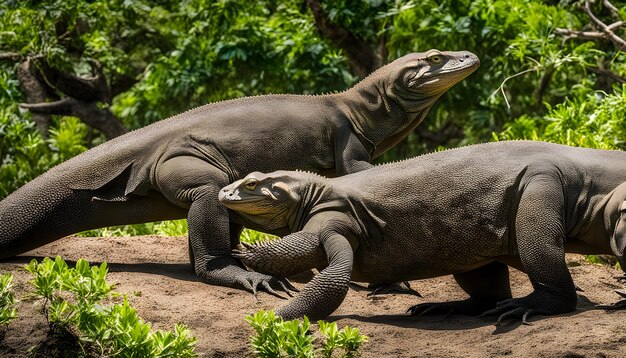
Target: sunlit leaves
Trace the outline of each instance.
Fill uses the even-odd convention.
[[[502,132],[497,135],[496,139],[525,139],[540,140],[575,146],[608,149],[619,149],[626,150],[626,123],[624,119],[626,115],[626,88],[622,87],[622,89],[612,94],[607,94],[600,92],[589,94],[585,92],[579,96],[553,107],[549,106],[549,112],[543,117],[522,116],[507,124]]]
[[[13,275],[10,273],[6,273],[1,275],[0,276],[0,327],[5,327],[12,321],[17,317],[17,312],[15,306],[17,301],[16,301],[13,290]]]
[[[103,263],[98,266],[91,266],[83,259],[78,260],[74,268],[69,267],[63,259],[58,257],[54,260],[45,257],[40,263],[34,259],[25,267],[34,277],[32,281],[37,295],[45,299],[44,310],[52,330],[77,331],[80,345],[85,352],[83,345],[90,345],[90,349],[98,352],[98,356],[143,357],[162,357],[166,356],[187,357],[197,356],[194,350],[196,340],[184,325],[178,323],[172,331],[152,331],[150,324],[144,322],[126,299],[120,304],[106,304],[102,301],[108,298],[114,285],[107,283],[106,278],[108,271],[107,264]],[[2,292],[2,283],[7,280],[0,276],[0,299]]]
[[[355,357],[363,343],[367,342],[368,337],[360,334],[359,329],[347,326],[339,331],[336,323],[330,323],[323,321],[318,321],[320,340],[310,334],[311,324],[306,316],[301,320],[284,321],[273,312],[260,310],[254,314],[246,316],[246,320],[256,332],[251,338],[250,342],[256,357],[279,357],[283,356],[296,357]]]

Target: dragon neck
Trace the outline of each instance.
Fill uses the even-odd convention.
[[[424,118],[439,96],[429,96],[419,97],[414,94],[403,93],[388,79],[381,75],[377,76],[371,75],[346,92],[343,110],[358,137],[368,150],[372,159],[380,155],[407,136]]]
[[[289,225],[292,232],[301,231],[307,222],[314,207],[324,200],[324,198],[328,195],[329,191],[328,187],[322,182],[321,178],[310,178],[305,185],[303,185],[299,191],[300,195],[299,205],[295,206],[290,216]]]

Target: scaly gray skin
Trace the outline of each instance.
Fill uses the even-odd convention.
[[[190,258],[197,274],[207,283],[243,288],[253,292],[259,287],[273,292],[270,286],[285,287],[271,276],[245,271],[231,255],[230,251],[237,243],[243,225],[255,226],[230,213],[216,201],[220,188],[252,171],[271,171],[279,169],[303,169],[331,176],[338,176],[370,167],[369,162],[397,143],[418,125],[438,97],[477,68],[479,63],[476,56],[468,52],[430,52],[409,54],[376,71],[352,88],[342,93],[316,96],[296,95],[270,95],[238,99],[211,104],[197,108],[114,139],[84,153],[52,169],[16,191],[0,202],[0,258],[16,255],[76,232],[101,227],[187,217],[189,225]]]
[[[408,309],[414,314],[457,312],[471,314],[500,315],[498,321],[512,317],[522,317],[523,323],[530,314],[556,314],[575,310],[577,298],[575,288],[564,259],[565,251],[589,254],[614,254],[625,269],[626,226],[626,152],[586,149],[539,142],[515,141],[477,145],[430,154],[329,180],[313,173],[281,171],[268,174],[253,173],[220,191],[220,201],[231,209],[268,230],[287,229],[293,233],[276,242],[234,251],[236,255],[250,268],[273,275],[287,276],[308,268],[328,266],[307,285],[300,294],[276,312],[287,319],[306,315],[312,319],[324,318],[335,310],[345,297],[350,279],[374,283],[384,283],[427,278],[451,274],[470,297],[462,301],[420,304]],[[508,271],[508,265],[526,271],[535,290],[525,298],[511,298]],[[614,305],[602,308],[625,308],[626,299]]]

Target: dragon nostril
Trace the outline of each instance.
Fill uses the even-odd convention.
[[[470,55],[469,54],[465,54],[465,58],[470,58]]]

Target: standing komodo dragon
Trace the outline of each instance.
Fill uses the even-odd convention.
[[[198,276],[208,283],[243,288],[254,292],[260,287],[272,292],[270,285],[280,288],[283,284],[272,277],[244,270],[231,255],[231,246],[236,244],[245,221],[233,216],[217,200],[219,189],[253,171],[271,171],[281,169],[303,169],[330,176],[338,176],[370,167],[369,162],[400,141],[419,124],[438,97],[477,68],[480,60],[471,52],[445,52],[431,51],[406,55],[379,69],[350,89],[341,93],[315,96],[299,95],[269,95],[230,100],[203,106],[116,138],[63,163],[20,188],[0,202],[0,258],[16,255],[76,232],[100,227],[181,218],[188,218],[191,261]]]
[[[235,251],[235,255],[251,268],[269,274],[286,276],[314,267],[329,265],[277,314],[289,319],[306,315],[313,319],[324,318],[338,307],[346,295],[350,279],[374,283],[383,283],[428,278],[451,274],[470,297],[462,301],[420,304],[408,309],[414,314],[452,311],[469,314],[500,315],[498,322],[509,317],[522,317],[523,323],[531,313],[554,314],[572,311],[576,308],[577,295],[564,258],[565,251],[589,254],[615,254],[623,270],[626,264],[626,152],[577,148],[539,142],[516,141],[477,145],[430,154],[333,179],[327,179],[313,173],[281,171],[269,174],[253,173],[220,191],[220,201],[228,207],[269,230],[287,228],[294,233],[274,242]],[[508,264],[526,272],[535,290],[525,298],[511,298]],[[626,308],[626,299],[603,308]]]

